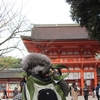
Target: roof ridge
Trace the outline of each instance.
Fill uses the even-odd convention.
[[[78,24],[34,24],[33,28],[34,27],[52,27],[65,26],[81,26]]]

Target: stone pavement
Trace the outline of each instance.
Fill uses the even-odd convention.
[[[96,96],[94,99],[91,95],[90,97],[89,95],[88,100],[97,100]],[[84,100],[84,96],[78,96],[78,100]],[[65,98],[67,99],[65,100],[71,100],[71,96],[69,96]]]
[[[96,96],[94,99],[92,96],[91,96],[89,96],[88,100],[97,100]],[[78,96],[78,100],[84,100],[84,96]],[[71,96],[67,96],[69,97],[66,97],[66,100],[71,100]],[[14,100],[12,99],[0,99],[3,100]]]

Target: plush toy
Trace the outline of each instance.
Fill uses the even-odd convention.
[[[25,84],[23,86],[22,94],[18,94],[20,95],[20,97],[16,96],[13,100],[66,100],[66,96],[68,95],[69,89],[68,85],[66,83],[63,79],[68,76],[69,73],[68,73],[64,75],[63,76],[60,69],[63,68],[63,66],[56,66],[58,65],[52,66],[52,64],[50,58],[43,54],[39,53],[30,53],[29,55],[25,57],[26,58],[22,60],[22,64],[21,62],[24,71],[23,76],[27,78],[27,80]],[[67,67],[65,66],[64,66],[65,69]],[[19,98],[21,99],[18,99]]]

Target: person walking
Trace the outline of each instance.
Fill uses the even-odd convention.
[[[6,95],[6,98],[8,98],[6,88],[4,88],[3,93],[4,93],[3,97],[4,99]]]
[[[88,88],[87,84],[85,84],[83,89],[84,95],[84,99],[87,100],[88,100],[89,90],[89,86]]]
[[[1,100],[1,92],[0,94],[0,100]]]
[[[95,88],[93,84],[92,91],[92,95],[94,99],[95,97]]]
[[[13,92],[13,94],[15,97],[18,93],[18,88],[16,86]]]
[[[78,91],[77,86],[74,82],[71,87],[71,92],[72,100],[78,100]]]
[[[100,96],[99,95],[99,91],[100,87],[98,83],[96,87],[96,92],[97,100],[99,100]]]
[[[27,78],[28,77],[23,77],[20,82],[20,93],[22,93],[22,90],[25,84],[26,84]]]
[[[13,100],[22,100],[22,93],[23,87],[25,89],[25,85],[27,80],[27,77],[23,77],[20,82],[20,90],[18,94],[19,95],[14,96]],[[26,99],[26,94],[25,97]],[[24,90],[24,91],[25,91],[25,90]]]

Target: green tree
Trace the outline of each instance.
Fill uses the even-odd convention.
[[[11,57],[6,57],[2,56],[4,57],[0,57],[0,70],[4,70],[6,68],[20,68],[20,64],[22,60],[23,59]]]
[[[71,9],[70,9],[72,20],[78,22],[76,23],[80,24],[81,27],[85,27],[88,32],[88,33],[90,37],[90,39],[92,39],[100,41],[100,0],[66,0],[66,2],[70,4]]]

